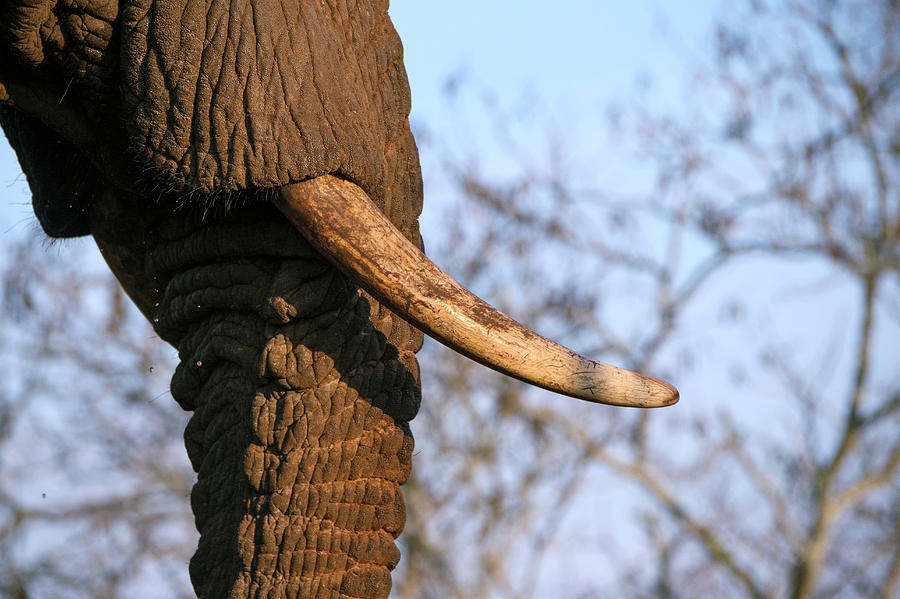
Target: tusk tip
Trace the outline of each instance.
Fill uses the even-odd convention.
[[[633,373],[634,383],[627,388],[623,401],[620,405],[628,407],[655,408],[671,406],[679,401],[680,395],[675,387],[661,380],[643,375]]]
[[[568,395],[589,401],[623,407],[654,408],[670,406],[678,402],[681,396],[676,388],[662,380],[601,363],[593,363],[594,369],[580,371],[575,388]]]
[[[665,407],[673,405],[679,401],[680,395],[677,389],[671,385],[661,380],[650,377],[644,377],[648,383],[647,403],[642,407]]]

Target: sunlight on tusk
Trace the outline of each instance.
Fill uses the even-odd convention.
[[[434,338],[451,348],[495,370],[545,389],[584,400],[620,406],[643,407],[661,407],[677,403],[679,396],[677,390],[663,381],[589,359],[543,337],[516,322],[471,293],[439,268],[397,230],[360,187],[345,180],[327,175],[281,188],[275,204],[313,245],[378,300]]]

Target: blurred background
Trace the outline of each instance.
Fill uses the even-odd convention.
[[[900,2],[893,0],[576,1],[439,3],[393,0],[390,11],[404,44],[413,98],[412,124],[421,152],[427,196],[421,226],[431,258],[482,297],[540,332],[582,353],[672,381],[683,397],[675,407],[649,412],[590,405],[525,387],[428,342],[421,353],[423,406],[412,426],[417,441],[413,477],[404,488],[408,514],[392,598],[900,598]],[[3,140],[0,152],[0,597],[191,597],[186,565],[197,543],[188,501],[193,478],[180,438],[186,418],[167,392],[176,352],[158,339],[107,272],[91,239],[54,243],[40,233],[16,158]]]

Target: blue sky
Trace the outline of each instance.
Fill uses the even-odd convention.
[[[676,60],[671,51],[671,42],[663,32],[664,22],[674,27],[680,37],[693,42],[705,32],[714,2],[707,1],[684,2],[680,13],[668,11],[662,2],[642,1],[627,3],[603,1],[563,1],[554,3],[549,11],[547,2],[478,2],[428,3],[415,0],[394,0],[389,12],[404,42],[405,60],[413,91],[413,115],[426,114],[438,99],[441,83],[447,74],[461,67],[468,68],[500,94],[516,94],[526,87],[535,86],[550,100],[572,108],[614,99],[629,88],[640,70],[653,70],[659,78],[672,71]]]

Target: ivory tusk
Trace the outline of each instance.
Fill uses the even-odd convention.
[[[674,404],[679,398],[678,390],[663,381],[586,358],[541,336],[508,317],[470,292],[435,265],[390,222],[360,187],[348,181],[327,175],[280,188],[274,203],[293,223],[309,242],[373,296],[404,318],[443,344],[497,371],[551,391],[589,401],[619,406],[660,407]]]

